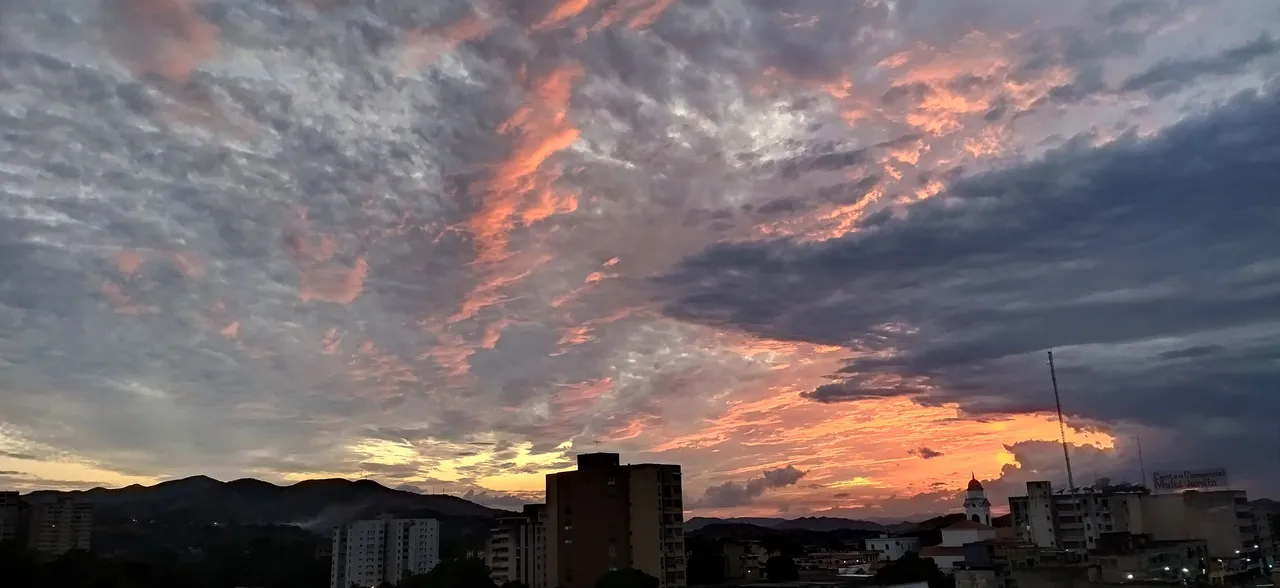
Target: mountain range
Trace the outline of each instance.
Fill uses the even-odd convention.
[[[750,517],[720,518],[694,517],[687,520],[685,524],[686,532],[692,533],[714,525],[747,525],[775,531],[803,531],[818,532],[851,531],[900,533],[933,528],[959,521],[964,516],[953,514],[935,517],[920,521],[883,522],[833,517],[802,517],[793,519]],[[1010,515],[1003,515],[992,520],[994,526],[1008,526]]]
[[[121,521],[212,524],[225,525],[292,525],[324,534],[335,525],[383,514],[430,517],[442,519],[488,519],[502,512],[454,496],[422,494],[388,488],[372,480],[317,479],[282,486],[255,479],[239,479],[225,483],[203,475],[146,486],[134,485],[116,489],[98,488],[82,491],[38,491],[25,495],[26,500],[37,503],[63,497],[74,497],[95,505],[95,518]]]
[[[686,520],[685,526],[686,532],[692,533],[716,525],[732,525],[741,529],[743,525],[776,531],[806,531],[817,532],[850,531],[900,533],[909,533],[924,529],[935,529],[958,521],[964,518],[955,514],[939,516],[920,521],[911,521],[903,520],[898,522],[855,519],[832,517],[803,517],[792,519],[764,517],[733,517],[729,518],[695,517]],[[1280,501],[1263,498],[1249,502],[1252,509],[1259,512],[1280,513]],[[1011,525],[1011,516],[1007,514],[992,518],[992,525],[996,527],[1006,527]]]
[[[147,486],[135,485],[115,489],[99,488],[81,491],[37,491],[26,495],[27,501],[40,502],[64,496],[75,497],[95,505],[99,520],[234,525],[290,525],[326,535],[333,526],[355,520],[389,514],[438,518],[446,525],[461,523],[477,529],[487,527],[484,521],[505,512],[450,495],[426,494],[389,488],[371,480],[320,479],[280,485],[249,478],[225,482],[205,476],[196,476]],[[934,528],[958,515],[948,515],[920,521],[876,521],[831,517],[804,517],[792,519],[760,517],[711,518],[694,516],[685,522],[686,530],[691,533],[713,525],[744,525],[776,531],[831,532],[836,531],[883,532],[897,533]],[[1250,503],[1256,510],[1280,512],[1280,503],[1266,498]],[[1009,514],[993,519],[994,526],[1008,526]]]

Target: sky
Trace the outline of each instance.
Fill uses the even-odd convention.
[[[507,506],[540,499],[546,473],[572,468],[577,453],[615,450],[627,461],[681,464],[689,516],[842,516],[889,519],[956,511],[970,476],[983,480],[998,510],[1031,479],[1066,484],[1060,434],[1069,441],[1076,484],[1140,479],[1142,472],[1227,467],[1232,487],[1280,498],[1280,195],[1280,6],[1272,0],[213,0],[2,0],[0,12],[0,485],[23,490],[142,484],[199,474],[280,482],[339,476]],[[1066,427],[1056,422],[1046,352],[1053,349]]]

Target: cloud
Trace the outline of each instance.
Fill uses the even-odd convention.
[[[926,447],[921,447],[907,451],[911,455],[916,456],[926,460],[936,458],[944,455],[943,453]]]
[[[795,485],[806,473],[789,464],[786,467],[764,471],[760,477],[750,479],[745,482],[728,482],[707,488],[702,499],[697,502],[697,507],[706,508],[721,508],[742,506],[749,504],[770,490]]]
[[[1231,48],[1209,57],[1166,61],[1142,73],[1129,78],[1121,84],[1121,90],[1130,92],[1143,91],[1157,96],[1170,94],[1187,86],[1200,77],[1209,76],[1223,76],[1239,74],[1247,67],[1257,62],[1280,53],[1280,43],[1268,34],[1264,34],[1245,44]]]
[[[764,1],[520,2],[379,0],[354,11],[324,2],[8,0],[0,23],[7,59],[0,85],[0,369],[1,464],[52,481],[127,484],[195,474],[283,481],[340,475],[482,498],[536,500],[545,473],[564,470],[581,451],[614,450],[636,460],[681,463],[692,492],[786,463],[808,473],[805,482],[779,493],[809,511],[828,507],[830,483],[850,483],[842,506],[879,503],[906,510],[937,480],[963,485],[972,460],[1057,432],[1043,417],[1042,347],[1090,341],[1061,351],[1063,389],[1092,399],[1103,380],[1152,396],[1138,375],[1158,357],[1173,391],[1192,389],[1199,374],[1220,373],[1216,386],[1267,377],[1266,256],[1210,244],[1256,236],[1267,212],[1233,215],[1180,195],[1236,153],[1243,173],[1271,155],[1247,133],[1165,164],[1173,180],[1131,175],[1154,191],[1138,201],[1078,196],[1072,177],[1101,183],[1166,140],[1149,138],[1182,118],[1274,77],[1266,47],[1277,18],[1272,0],[1132,0],[1122,3],[1028,1],[804,2],[783,11]],[[1142,403],[1110,395],[1126,410],[1084,411],[1100,420],[1068,432],[1083,444],[1128,431]],[[1232,403],[1216,402],[1195,427],[1236,432]],[[1044,187],[1030,219],[1007,193],[1033,193]],[[722,266],[714,251],[737,257],[745,269],[733,279]],[[907,460],[902,448],[927,446],[946,455]],[[1078,172],[1071,162],[1105,168],[1097,151],[1120,158],[1110,169]],[[768,493],[736,509],[775,512]],[[1240,203],[1241,172],[1217,200]],[[1190,266],[1185,284],[1172,277],[1174,253]],[[1145,279],[1149,289],[1124,295],[1108,294]],[[1220,307],[1216,283],[1241,302]],[[1081,336],[1099,322],[1109,341]],[[1184,213],[1189,229],[1168,228]]]
[[[40,459],[36,456],[31,454],[6,451],[0,451],[0,457],[4,457],[19,460],[33,460]]]
[[[1098,148],[1066,146],[1038,162],[957,182],[946,194],[910,207],[904,216],[853,236],[813,245],[782,240],[716,246],[688,259],[657,282],[671,294],[669,316],[748,331],[772,338],[851,347],[854,357],[840,372],[841,380],[806,395],[824,403],[904,395],[926,404],[958,403],[969,414],[1003,414],[1051,408],[1043,351],[1057,348],[1065,408],[1071,415],[1183,430],[1226,452],[1232,441],[1261,433],[1267,426],[1256,412],[1277,408],[1263,389],[1280,374],[1260,359],[1280,348],[1280,286],[1267,242],[1280,210],[1268,187],[1280,179],[1280,95],[1245,92],[1216,109],[1148,139],[1130,135]],[[786,290],[787,305],[771,305]]]

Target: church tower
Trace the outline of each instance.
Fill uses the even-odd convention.
[[[980,523],[989,526],[991,525],[991,506],[989,501],[985,496],[984,488],[975,476],[971,476],[971,480],[968,485],[964,502],[964,509],[967,520]]]

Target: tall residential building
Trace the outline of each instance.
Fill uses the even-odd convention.
[[[1233,558],[1258,550],[1259,541],[1246,494],[1242,491],[1188,491],[1171,494],[1151,494],[1142,486],[1104,486],[1077,489],[1075,493],[1055,492],[1048,481],[1027,482],[1027,496],[1009,498],[1012,523],[1020,540],[1045,548],[1064,549],[1094,549],[1102,533],[1149,534],[1154,541],[1177,541],[1204,540],[1211,558]]]
[[[93,524],[93,505],[70,498],[58,498],[52,501],[35,503],[30,506],[30,521],[28,541],[29,548],[48,555],[59,555],[75,549],[86,551],[90,549]]]
[[[24,505],[17,491],[13,491],[0,492],[0,542],[25,542],[25,533],[22,529],[21,513]]]
[[[519,582],[531,588],[548,588],[546,581],[546,506],[541,504],[525,505],[522,514],[496,518],[486,545],[485,560],[491,571],[491,577],[499,586],[509,582]]]
[[[1142,499],[1143,530],[1157,540],[1205,540],[1210,558],[1258,557],[1250,554],[1260,551],[1260,543],[1246,491],[1199,491],[1190,490],[1179,493],[1150,495]]]
[[[657,464],[621,465],[618,453],[579,454],[577,471],[547,475],[547,585],[562,588],[583,588],[593,586],[598,579],[612,570],[633,568],[658,578],[660,588],[683,588],[687,585],[683,525],[683,505],[680,466]]]
[[[332,543],[331,588],[348,588],[353,584],[359,586],[376,586],[383,582],[398,583],[404,576],[424,574],[432,569],[439,561],[439,522],[433,519],[399,519],[385,517],[374,520],[366,520],[354,522],[344,527],[335,527]]]
[[[1142,486],[1115,486],[1100,484],[1093,488],[1079,488],[1073,493],[1054,491],[1049,481],[1027,482],[1027,496],[1009,497],[1011,519],[1019,541],[1051,549],[1086,550],[1095,548],[1102,533],[1118,532],[1127,533],[1143,533],[1142,523],[1141,500],[1148,492]]]

